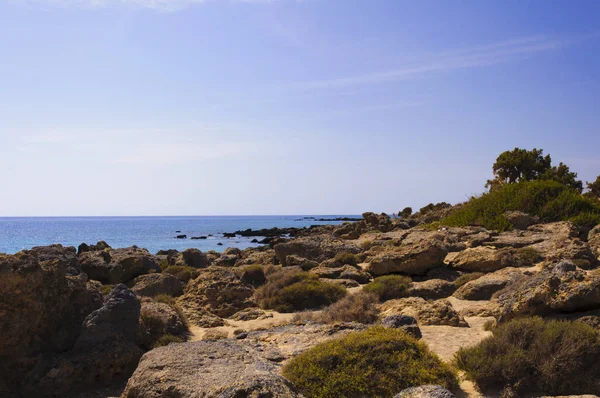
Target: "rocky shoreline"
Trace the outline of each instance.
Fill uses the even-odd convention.
[[[163,250],[155,254],[138,247],[114,249],[105,242],[79,245],[78,249],[56,245],[35,248],[10,255],[0,254],[0,395],[4,397],[113,396],[116,389],[122,397],[296,397],[303,395],[282,373],[282,365],[320,343],[370,328],[369,324],[339,320],[339,314],[317,305],[300,311],[296,301],[283,307],[271,297],[289,286],[270,291],[263,286],[274,283],[277,273],[286,272],[299,283],[347,298],[362,294],[363,287],[388,276],[404,278],[402,294],[371,304],[376,324],[405,330],[424,342],[447,362],[460,347],[472,345],[489,335],[482,325],[533,316],[579,320],[600,329],[600,317],[600,226],[587,231],[568,222],[541,223],[538,219],[516,212],[507,215],[514,228],[503,233],[479,227],[431,227],[449,212],[448,206],[439,206],[401,219],[366,212],[360,221],[301,229],[292,228],[234,232],[243,236],[263,236],[272,238],[262,246],[243,250],[230,248],[221,253],[214,252]],[[453,396],[432,394],[427,388],[405,392],[400,396]],[[453,392],[479,397],[477,389],[468,393],[462,384]],[[335,321],[325,321],[324,312]]]

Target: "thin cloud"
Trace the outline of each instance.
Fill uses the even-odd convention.
[[[297,83],[292,86],[303,89],[336,89],[362,85],[374,84],[413,79],[432,73],[460,69],[490,66],[524,58],[536,54],[560,49],[570,43],[564,40],[552,39],[536,36],[489,44],[470,48],[425,55],[420,61],[416,61],[402,67],[380,72],[346,77]]]

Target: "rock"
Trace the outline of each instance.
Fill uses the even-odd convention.
[[[235,265],[239,258],[238,256],[230,254],[223,254],[217,259],[215,261],[214,265],[225,267],[232,267]]]
[[[517,230],[525,230],[530,226],[536,224],[540,222],[539,217],[533,216],[529,216],[531,215],[518,211],[509,211],[505,213],[505,217],[510,224]]]
[[[421,297],[428,300],[434,300],[448,297],[453,294],[456,289],[454,283],[441,279],[432,279],[421,282],[413,282],[407,295],[415,297]]]
[[[87,273],[90,278],[101,282],[105,284],[114,284],[127,282],[140,275],[155,272],[160,272],[161,270],[156,257],[152,255],[145,249],[134,247],[119,249],[107,249],[102,251],[88,252],[83,253],[79,256],[79,260],[82,270]]]
[[[345,266],[332,268],[320,266],[312,269],[308,272],[319,276],[319,278],[336,279],[348,279],[357,281],[359,284],[363,284],[368,283],[371,279],[371,275],[363,271],[356,267],[348,265],[343,265]]]
[[[188,248],[181,253],[182,259],[185,265],[195,268],[205,268],[209,266],[210,262],[206,255],[199,250],[194,248]]]
[[[152,338],[155,339],[166,333],[176,336],[185,336],[188,331],[185,321],[174,308],[167,304],[148,299],[144,299],[141,304],[141,318],[145,328],[146,328]]]
[[[409,388],[402,391],[393,398],[455,398],[455,395],[451,392],[443,387],[438,385],[423,385],[425,386],[413,387]]]
[[[187,239],[187,235],[183,234],[182,235],[178,235],[174,238],[179,239]]]
[[[454,294],[455,297],[464,300],[490,300],[493,294],[501,290],[515,280],[524,275],[522,272],[514,268],[508,268],[489,274],[468,282],[461,286]]]
[[[417,319],[419,324],[424,325],[445,325],[459,327],[468,327],[468,325],[462,316],[456,312],[449,301],[445,299],[429,302],[421,298],[415,297],[406,298],[391,300],[387,301],[380,306],[381,312],[383,317],[399,314],[412,316]]]
[[[189,239],[194,240],[205,240],[209,238],[206,236],[194,236]]]
[[[236,236],[236,234],[234,233],[223,233],[223,237],[226,238],[235,238]]]
[[[251,243],[259,243],[258,239],[253,239],[252,238]]]
[[[427,231],[415,231],[406,236],[402,241],[399,247],[392,246],[389,251],[379,254],[371,260],[366,270],[375,276],[397,273],[412,275],[424,275],[430,270],[443,264],[444,259],[451,248],[450,244],[458,244],[455,240],[449,236],[440,233]]]
[[[418,339],[422,337],[421,331],[418,326],[417,321],[414,317],[406,315],[391,315],[382,320],[381,324],[386,327],[391,328],[400,329],[404,331],[408,334]]]
[[[535,315],[543,315],[561,313],[569,313],[600,309],[600,276],[588,273],[578,268],[571,262],[564,261],[557,264],[553,264],[539,273],[516,281],[507,287],[507,291],[498,297],[498,301],[502,309],[502,319],[509,319],[516,316]]]
[[[162,294],[164,294],[175,297],[179,296],[183,294],[183,286],[179,279],[172,275],[167,273],[154,273],[152,274],[142,275],[134,279],[132,290],[137,296],[156,296]]]
[[[102,306],[102,296],[95,287],[87,282],[86,274],[68,275],[68,269],[78,269],[79,265],[77,261],[75,248],[52,245],[19,252],[13,255],[0,254],[0,340],[0,384],[6,384],[6,389],[16,392],[23,388],[27,375],[45,355],[50,356],[69,350],[73,346],[79,335],[82,322],[89,313]]]
[[[325,282],[339,285],[344,287],[349,288],[359,287],[360,285],[357,281],[348,279],[335,279],[321,278],[320,277],[321,281]]]
[[[599,225],[595,227],[588,233],[588,243],[597,259],[600,260],[600,225]]]
[[[512,267],[531,266],[535,265],[537,254],[535,250],[529,251],[522,249],[505,248],[501,249],[485,246],[470,248],[460,252],[449,253],[443,261],[452,268],[468,272],[493,272],[508,267]]]
[[[307,271],[311,269],[315,268],[319,265],[318,262],[310,260],[307,259],[296,255],[287,255],[285,261],[286,266],[298,266],[302,268],[303,270]]]
[[[360,248],[353,244],[343,240],[334,238],[328,235],[314,235],[316,236],[303,237],[297,238],[293,240],[276,244],[274,248],[277,258],[283,266],[287,266],[287,256],[294,255],[313,261],[320,262],[334,257],[338,252],[348,252],[356,254],[360,252]]]
[[[223,243],[219,242],[218,244],[217,242],[217,246],[223,246]]]
[[[250,285],[243,283],[233,270],[226,268],[213,266],[208,268],[200,270],[199,276],[194,280],[190,281],[184,290],[184,295],[179,297],[177,300],[186,315],[190,320],[194,319],[194,312],[200,311],[201,312],[206,311],[221,317],[228,317],[243,309],[257,306],[251,299],[255,290]]]
[[[247,308],[236,313],[229,318],[230,319],[238,321],[244,321],[260,319],[265,319],[273,316],[268,314],[264,311],[258,308]]]
[[[77,253],[78,255],[85,252],[94,251],[100,251],[112,248],[104,241],[99,241],[94,245],[88,245],[85,243],[83,243],[79,245]]]
[[[123,398],[169,398],[173,397],[184,398],[208,397],[221,398],[254,397],[299,397],[290,383],[278,374],[278,366],[264,359],[258,351],[236,340],[224,339],[213,341],[203,341],[170,345],[152,350],[143,356],[136,371],[130,379],[123,394]]]

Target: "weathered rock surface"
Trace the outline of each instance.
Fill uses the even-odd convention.
[[[571,262],[563,261],[548,268],[537,274],[519,280],[507,287],[507,291],[498,297],[498,301],[502,308],[502,315],[505,320],[515,316],[530,315],[543,315],[555,313],[569,313],[596,309],[600,309],[600,275],[590,274],[578,268]]]
[[[177,336],[184,336],[188,333],[188,329],[184,320],[174,308],[167,304],[159,302],[156,302],[150,299],[144,299],[141,304],[141,319],[151,338],[155,339],[166,333]]]
[[[422,338],[422,334],[417,322],[417,321],[414,317],[406,315],[390,315],[382,320],[381,323],[384,326],[390,328],[400,329],[404,331],[408,334],[418,339]]]
[[[390,300],[380,305],[381,313],[381,317],[385,317],[398,314],[411,316],[417,319],[419,324],[424,325],[445,325],[459,327],[468,327],[468,325],[462,316],[454,309],[449,301],[445,299],[429,302],[421,298],[414,297]]]
[[[453,294],[456,289],[454,283],[441,279],[432,279],[421,282],[413,282],[409,289],[408,296],[419,297],[429,300],[434,300],[448,297]]]
[[[304,270],[307,271],[312,269],[318,267],[319,263],[315,261],[309,260],[305,258],[295,255],[287,255],[286,258],[285,265],[288,266],[298,266]]]
[[[136,278],[133,282],[133,286],[131,290],[138,296],[149,296],[151,297],[163,294],[175,297],[179,296],[183,294],[183,286],[179,279],[172,275],[167,273],[154,273],[152,274],[142,275]]]
[[[195,268],[205,268],[209,266],[210,262],[206,255],[199,250],[194,248],[189,248],[185,250],[180,254],[185,265]]]
[[[321,262],[327,259],[335,257],[337,253],[342,252],[359,253],[361,248],[345,240],[332,238],[330,235],[314,235],[316,236],[302,237],[283,243],[276,244],[274,248],[277,258],[283,266],[287,266],[287,257],[291,255],[296,255],[312,261]]]
[[[161,270],[156,257],[152,255],[145,249],[134,247],[119,249],[108,249],[100,251],[86,252],[79,255],[79,260],[82,270],[87,273],[90,278],[106,284],[114,284],[127,282],[140,275],[155,272],[160,272]]]
[[[264,359],[258,351],[236,340],[225,339],[216,341],[203,341],[170,345],[152,350],[143,356],[136,371],[130,379],[123,394],[125,398],[194,398],[283,397],[299,397],[290,383],[277,373],[278,365]]]
[[[508,267],[517,267],[534,266],[538,258],[538,253],[533,249],[518,249],[508,248],[498,249],[486,246],[479,246],[481,247],[469,248],[461,252],[449,253],[444,262],[453,268],[468,272],[493,272]]]
[[[94,245],[89,245],[85,243],[80,244],[78,247],[77,253],[78,255],[85,252],[94,251],[101,251],[106,249],[110,249],[110,246],[104,241],[99,241]]]
[[[597,259],[600,260],[600,225],[599,225],[595,227],[588,233],[588,243]]]
[[[402,391],[393,398],[455,398],[455,395],[451,392],[443,387],[438,385],[423,385],[425,386],[413,387],[409,388]]]
[[[371,275],[363,271],[357,267],[349,265],[345,265],[340,267],[326,267],[320,266],[312,269],[308,272],[317,275],[321,278],[332,279],[346,279],[353,280],[361,284],[368,283],[371,279]]]
[[[194,322],[197,318],[196,313],[204,313],[208,312],[220,317],[228,317],[243,309],[257,306],[251,299],[254,292],[253,287],[242,282],[236,273],[230,268],[212,266],[208,268],[200,270],[198,277],[187,284],[184,295],[180,296],[177,300],[183,311],[190,321]]]
[[[539,223],[539,217],[532,216],[528,214],[518,211],[510,211],[505,213],[505,217],[510,224],[517,230],[524,230],[533,225]]]
[[[489,300],[493,294],[501,290],[509,284],[520,277],[524,277],[525,274],[517,269],[513,268],[507,268],[493,273],[487,274],[481,277],[466,283],[457,290],[454,294],[455,297],[464,300]]]

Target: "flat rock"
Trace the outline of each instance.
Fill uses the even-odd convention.
[[[437,385],[423,385],[425,386],[413,387],[409,388],[402,391],[393,398],[455,398],[455,395],[444,387]]]
[[[137,296],[149,296],[151,297],[163,294],[175,297],[179,296],[183,294],[183,286],[179,279],[172,275],[167,273],[154,273],[152,274],[142,275],[134,279],[132,290]]]
[[[429,302],[424,299],[417,297],[390,300],[380,305],[381,315],[384,318],[391,315],[399,314],[412,316],[417,319],[420,325],[445,325],[459,327],[468,327],[468,325],[462,316],[455,310],[450,302],[445,299]]]

